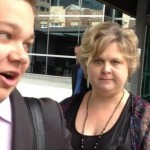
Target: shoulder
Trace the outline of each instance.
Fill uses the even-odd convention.
[[[84,93],[79,93],[81,94],[77,94],[72,96],[65,99],[60,102],[61,107],[64,113],[68,110],[70,109],[68,108],[72,108],[70,107],[77,105],[75,104],[79,104],[82,100],[84,95]]]
[[[78,64],[73,65],[72,69],[75,70],[77,70],[80,66],[79,62]]]
[[[150,103],[141,97],[136,95],[132,95],[132,108],[133,112],[137,113],[138,114],[142,117],[144,114],[145,113],[149,111],[150,111]]]
[[[43,117],[45,120],[49,120],[50,118],[50,120],[54,118],[61,118],[62,116],[61,108],[60,107],[59,103],[49,98],[44,98],[46,97],[42,98],[26,97],[23,98],[26,100],[28,99],[30,101],[37,101],[41,109]]]
[[[50,98],[42,97],[43,98],[39,98],[37,99],[41,106],[42,108],[43,106],[47,108],[47,107],[51,107],[56,106],[54,107],[59,107],[59,103],[56,101]]]
[[[132,95],[132,103],[134,110],[143,111],[144,111],[148,108],[150,107],[150,103],[149,102],[145,100],[141,97],[137,95]]]
[[[146,137],[145,136],[150,138],[150,128],[149,130],[150,122],[150,103],[139,96],[135,96],[134,94],[133,99],[133,104],[134,116],[136,116],[136,117],[140,122],[139,121],[141,130],[142,137]]]
[[[131,93],[132,103],[132,110],[133,114],[137,117],[135,118],[138,118],[140,121],[144,115],[147,111],[150,111],[150,103],[149,102],[145,100],[141,97],[137,95],[132,95]]]
[[[49,98],[42,98],[38,99],[38,100],[41,105],[41,108],[43,112],[43,116],[45,119],[44,118],[45,124],[45,130],[47,133],[47,139],[49,144],[53,145],[53,147],[58,147],[56,148],[51,148],[53,149],[70,150],[72,150],[70,142],[71,140],[71,135],[67,128],[66,127],[66,121],[65,121],[61,107],[59,103]],[[53,144],[57,142],[57,144]]]
[[[60,106],[59,103],[49,98],[37,98],[29,97],[25,97],[24,99],[29,101],[33,101],[33,103],[30,103],[31,105],[34,104],[36,105],[37,104],[40,106],[43,119],[44,125],[45,130],[49,132],[46,133],[52,133],[54,132],[58,134],[56,135],[62,134],[61,131],[62,133],[62,128],[66,127],[65,126],[63,118],[63,114]],[[35,104],[34,102],[35,100]]]
[[[48,107],[54,105],[52,106],[57,105],[55,106],[59,105],[58,102],[57,102],[50,98],[44,97],[40,98],[30,97],[24,97],[24,99],[27,99],[33,101],[33,100],[38,102],[41,108],[42,107],[45,106],[43,107]]]

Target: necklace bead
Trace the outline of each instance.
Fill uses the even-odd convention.
[[[116,111],[124,96],[124,91],[123,94],[121,98],[115,108],[113,112],[107,122],[103,129],[99,135],[97,140],[94,145],[93,149],[96,150],[100,139],[102,136],[105,130],[113,116]],[[92,91],[91,91],[88,98],[87,105],[86,114],[83,124],[83,128],[81,138],[81,149],[84,150],[85,150],[84,143],[83,135],[84,135],[85,126],[88,116],[89,102],[89,101],[91,97]]]

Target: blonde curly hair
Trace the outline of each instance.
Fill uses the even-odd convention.
[[[102,22],[104,23],[100,23],[95,26],[90,28],[85,31],[82,37],[81,44],[80,62],[82,66],[85,73],[86,75],[87,71],[87,67],[92,58],[93,58],[98,55],[99,55],[106,49],[108,45],[114,42],[116,42],[117,43],[120,50],[126,60],[127,60],[128,64],[129,76],[131,76],[136,70],[139,65],[139,55],[137,47],[138,45],[138,39],[135,33],[132,29],[122,28],[118,23],[110,22]]]

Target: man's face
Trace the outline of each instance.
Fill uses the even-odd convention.
[[[0,101],[1,101],[7,98],[16,86],[27,69],[29,64],[29,60],[28,53],[29,47],[33,44],[34,38],[34,16],[33,11],[30,5],[26,2],[22,0],[0,0]]]
[[[80,51],[80,46],[76,46],[74,50],[74,51],[76,58],[77,63],[79,63]]]

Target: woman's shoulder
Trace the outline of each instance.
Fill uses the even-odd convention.
[[[150,107],[150,102],[147,100],[138,95],[135,95],[131,94],[133,105],[133,106],[138,108],[139,109],[145,109]]]
[[[134,110],[135,113],[133,114],[137,117],[135,118],[138,119],[140,125],[141,135],[141,136],[146,144],[142,146],[146,146],[146,148],[144,149],[150,148],[149,140],[150,138],[150,127],[149,129],[150,123],[150,103],[149,101],[144,99],[139,96],[134,96],[135,108],[134,107],[135,112]]]
[[[84,95],[85,94],[82,93],[78,94],[68,97],[60,102],[60,104],[62,108],[63,112],[65,112],[73,105],[75,105],[81,103],[82,99]]]
[[[142,119],[146,120],[145,119],[147,120],[148,119],[150,123],[150,103],[146,100],[141,97],[142,96],[135,95],[131,95],[132,99],[132,111],[136,117],[137,118],[139,118],[139,120],[144,120]]]

